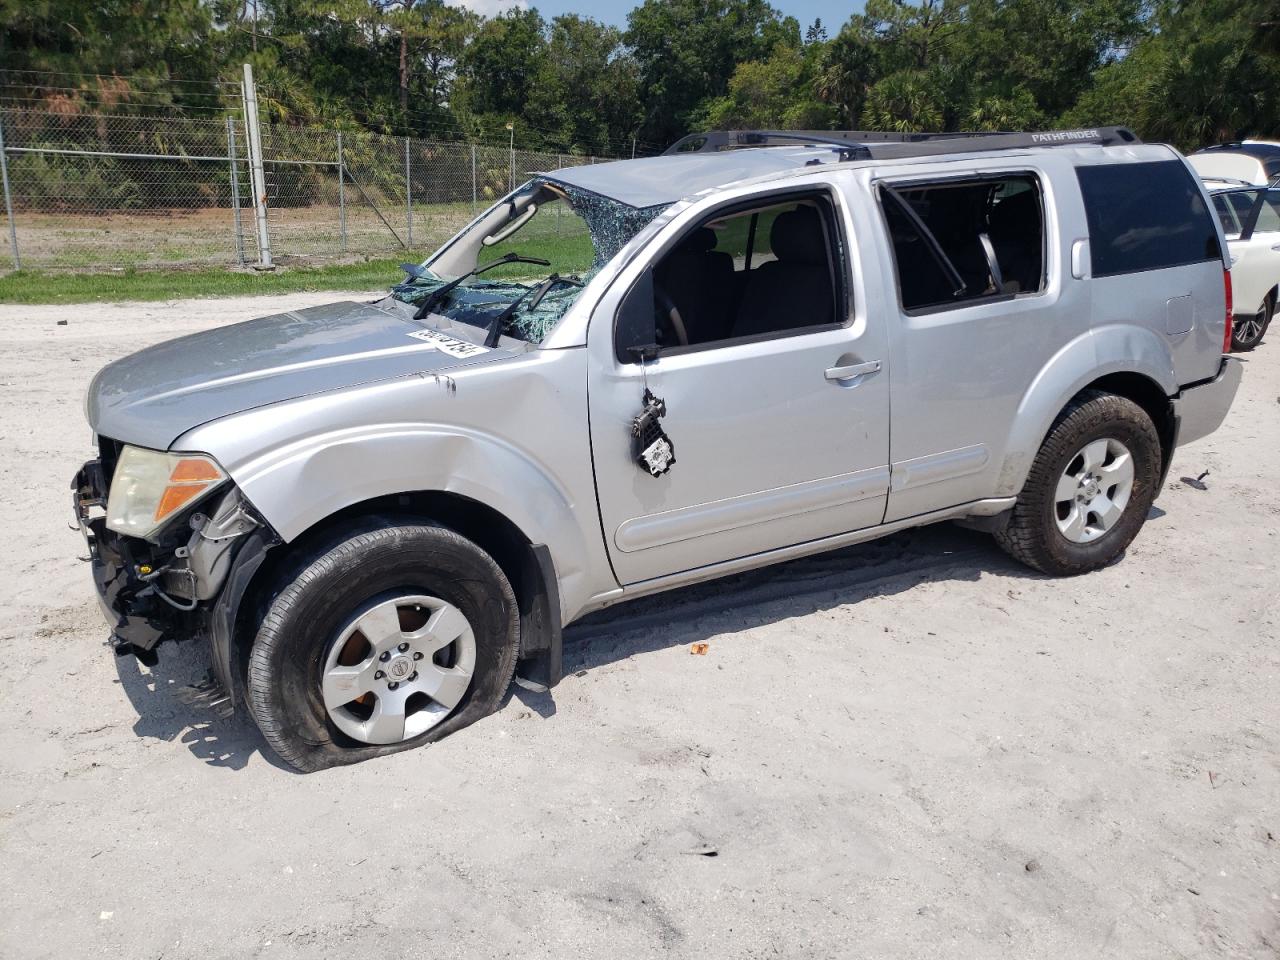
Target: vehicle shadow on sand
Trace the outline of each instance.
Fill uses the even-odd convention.
[[[1007,557],[989,536],[948,523],[899,532],[881,539],[623,603],[587,616],[564,630],[564,675],[582,674],[603,665],[667,647],[702,642],[717,636],[858,602],[871,597],[904,593],[927,582],[976,581],[986,574],[1031,579],[1047,579]],[[193,644],[167,646],[155,667],[147,669],[128,656],[117,659],[121,683],[139,715],[133,730],[140,736],[184,743],[196,757],[210,765],[235,770],[243,769],[255,752],[280,769],[294,772],[274,757],[251,718],[242,712],[229,719],[218,719],[206,709],[183,702],[178,693],[187,685],[202,681],[210,668],[203,647]],[[509,709],[513,699],[545,719],[556,715],[555,690],[536,693],[514,684],[500,709]],[[1150,520],[1163,516],[1163,511],[1153,508]]]
[[[634,655],[677,645],[701,643],[717,636],[859,602],[872,597],[897,595],[927,582],[976,581],[988,573],[1031,579],[1047,578],[1005,556],[990,536],[946,523],[908,530],[872,541],[631,601],[591,614],[565,629],[564,672],[568,676]]]
[[[166,644],[159,652],[159,662],[153,667],[145,667],[130,655],[118,657],[116,665],[122,687],[139,715],[132,728],[136,735],[171,742],[180,741],[199,759],[210,765],[235,770],[243,769],[256,752],[268,762],[282,770],[290,770],[269,749],[252,718],[242,711],[229,718],[220,718],[207,708],[185,702],[180,695],[186,686],[204,681],[211,667],[205,649],[198,643]]]

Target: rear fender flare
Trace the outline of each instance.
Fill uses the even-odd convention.
[[[1044,366],[1031,383],[1020,401],[1007,444],[1005,457],[993,496],[1016,496],[1022,489],[1039,449],[1059,415],[1075,396],[1095,381],[1112,374],[1138,374],[1150,380],[1169,398],[1178,392],[1178,385],[1174,373],[1172,355],[1165,338],[1142,326],[1117,324],[1092,329],[1066,344]]]

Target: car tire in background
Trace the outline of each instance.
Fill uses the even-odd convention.
[[[491,557],[471,541],[446,528],[426,522],[386,521],[338,533],[298,560],[266,612],[250,653],[248,668],[249,707],[268,743],[289,766],[308,772],[408,749],[445,737],[496,710],[514,674],[518,644],[518,606],[507,577]]]
[[[1269,294],[1255,314],[1243,319],[1236,319],[1233,324],[1232,343],[1232,351],[1245,352],[1252,350],[1262,342],[1274,314],[1275,304],[1273,297]]]
[[[1144,409],[1126,398],[1097,391],[1085,391],[1073,400],[1054,423],[1040,449],[1006,527],[996,534],[997,541],[1010,556],[1044,573],[1062,576],[1081,574],[1107,566],[1120,556],[1142,527],[1157,492],[1162,465],[1162,451],[1156,427]]]

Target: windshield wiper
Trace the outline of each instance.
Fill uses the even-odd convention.
[[[550,262],[541,258],[525,257],[512,252],[497,260],[478,267],[446,283],[429,294],[421,303],[413,315],[413,319],[418,320],[422,319],[438,304],[442,302],[465,280],[495,267],[513,263],[523,263],[549,267]]]
[[[562,277],[557,273],[553,273],[536,287],[530,288],[516,298],[490,321],[483,346],[492,348],[497,346],[503,329],[511,319],[522,302],[532,294],[528,310],[532,311],[539,305],[549,291],[557,285],[566,284],[580,287],[584,286],[583,280],[573,277]]]

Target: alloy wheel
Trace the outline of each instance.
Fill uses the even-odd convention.
[[[366,744],[394,744],[421,735],[449,715],[468,691],[476,665],[476,642],[470,623],[458,607],[440,599],[423,595],[408,595],[385,600],[363,611],[346,625],[330,648],[321,676],[321,697],[330,719],[345,735]]]
[[[1089,543],[1103,536],[1113,528],[1122,516],[1133,491],[1135,472],[1132,454],[1124,444],[1115,439],[1104,438],[1092,441],[1073,456],[1057,483],[1054,499],[1054,513],[1058,529],[1066,539],[1074,543]]]

